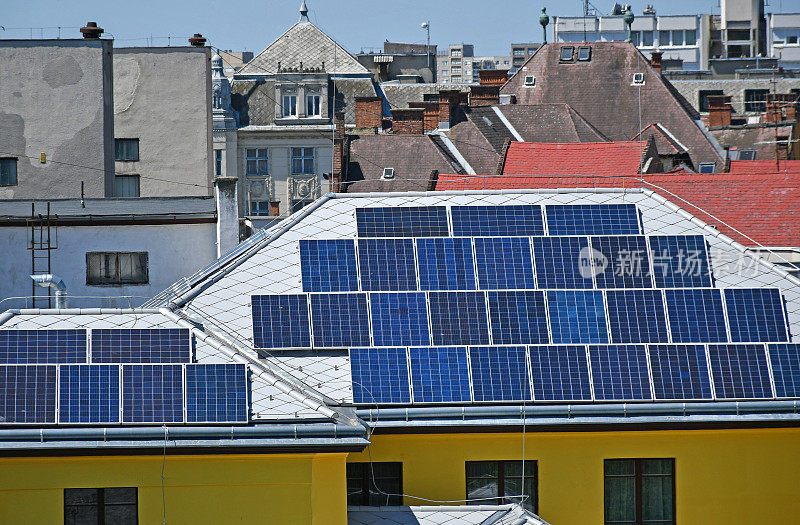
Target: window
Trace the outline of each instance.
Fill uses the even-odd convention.
[[[136,139],[115,139],[115,161],[139,161],[139,138]]]
[[[222,176],[222,150],[214,150],[215,173],[215,176],[219,177]]]
[[[17,185],[17,166],[18,158],[0,158],[0,186],[10,186]]]
[[[126,175],[116,175],[114,182],[114,196],[120,198],[134,198],[140,196],[140,179],[139,175],[131,174]]]
[[[535,86],[535,76],[531,75],[527,76],[525,76],[524,81],[524,85],[527,86],[531,87]]]
[[[304,147],[291,147],[292,165],[292,174],[315,174],[314,163],[314,148]]]
[[[715,162],[707,162],[703,163],[699,163],[699,172],[702,173],[714,173],[716,165]]]
[[[576,58],[580,61],[589,61],[591,57],[591,47],[586,46],[582,46],[578,48],[578,58]]]
[[[82,488],[64,489],[64,519],[65,525],[89,525],[94,524],[101,525],[105,524],[114,525],[136,525],[138,521],[138,501],[137,488]]]
[[[675,506],[674,459],[609,459],[604,462],[605,494],[605,525],[634,524],[671,525],[675,523]]]
[[[460,74],[461,72],[461,67],[459,66],[453,66],[455,67],[451,67],[451,74],[455,75],[456,74]]]
[[[451,65],[460,64],[461,64],[461,59],[459,58],[454,58],[450,60],[451,64]]]
[[[672,33],[672,45],[675,46],[680,46],[684,44],[684,37],[683,30],[673,30]]]
[[[268,148],[246,148],[246,175],[252,175],[256,176],[268,174]]]
[[[514,49],[513,51],[513,55],[516,56],[525,56],[525,50],[523,49]]]
[[[306,116],[321,116],[321,95],[306,95]]]
[[[148,252],[88,252],[86,256],[87,264],[87,285],[113,285],[148,284]]]
[[[745,101],[744,108],[746,112],[762,112],[766,111],[766,100],[769,89],[746,89],[744,92],[744,99]]]
[[[442,66],[446,66],[448,65],[448,61],[447,60],[443,60],[441,63]]]
[[[461,57],[462,55],[462,50],[458,49],[452,49],[451,52],[451,57]]]
[[[259,216],[266,216],[270,215],[270,201],[250,201],[250,215]]]
[[[393,506],[402,505],[402,462],[373,462],[371,463],[347,463],[346,469],[347,485],[347,505],[376,506]]]
[[[684,33],[684,41],[685,45],[689,46],[693,46],[696,45],[696,30],[685,30]]]
[[[574,48],[573,46],[562,46],[560,52],[560,61],[572,61],[573,56]]]
[[[294,213],[298,211],[304,207],[309,201],[304,199],[300,199],[298,200],[296,199],[291,201],[291,208],[290,213]]]
[[[284,95],[282,98],[282,117],[297,117],[297,95]]]
[[[709,112],[709,96],[720,96],[724,94],[723,90],[699,90],[699,108],[700,112]]]
[[[653,31],[643,31],[641,34],[641,46],[646,47],[652,47],[654,43]]]
[[[786,43],[789,44],[794,44],[794,45],[798,44],[798,36],[794,35],[792,36],[787,36]]]
[[[454,75],[451,77],[451,81],[454,82],[460,82],[461,80],[461,76],[459,75]]]
[[[729,150],[729,158],[732,160],[755,160],[756,156],[756,149],[738,149],[736,150]]]
[[[745,29],[727,29],[727,40],[732,41],[745,41],[750,39],[750,34],[749,30]]]
[[[522,473],[523,461],[476,461],[466,463],[466,498],[473,504],[477,505],[506,504],[514,502],[519,502],[527,509],[535,513],[538,511],[538,471],[536,461],[525,461],[524,486]]]
[[[670,46],[671,44],[670,35],[670,31],[663,30],[658,32],[659,36],[659,46]]]
[[[644,78],[644,74],[642,73],[634,73],[632,77],[632,85],[639,86],[644,85],[645,83]]]
[[[394,178],[395,174],[394,168],[384,168],[382,178],[386,179],[390,179]]]

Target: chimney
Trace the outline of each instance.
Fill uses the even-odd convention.
[[[662,59],[663,53],[659,51],[655,51],[651,53],[651,65],[658,75],[662,75]]]
[[[495,85],[502,86],[508,80],[508,70],[495,69],[493,70],[479,70],[479,83],[481,86],[486,85]]]
[[[487,106],[497,104],[499,104],[500,90],[501,85],[484,84],[476,86],[474,85],[470,86],[470,106]]]
[[[780,94],[768,93],[766,103],[766,112],[764,122],[779,122],[787,120],[794,120],[796,116],[795,97],[791,94]]]
[[[719,95],[713,95],[708,97],[709,111],[708,123],[710,127],[727,126],[731,125],[732,106],[731,105],[731,96]]]
[[[80,28],[80,32],[82,33],[84,39],[99,39],[101,35],[104,31],[102,28],[99,28],[96,22],[87,22],[87,26]]]
[[[407,108],[405,109],[397,108],[392,110],[393,123],[392,124],[392,129],[395,134],[407,134],[420,135],[424,133],[423,121],[424,119],[424,108]]]
[[[207,39],[202,36],[202,34],[196,33],[195,33],[193,37],[189,38],[189,42],[191,46],[198,47],[204,47],[206,43]]]
[[[443,129],[449,129],[454,110],[458,107],[461,96],[460,90],[441,90],[439,94],[439,127]]]
[[[379,97],[355,97],[356,111],[356,128],[367,128],[380,129],[382,125],[383,107],[383,100]]]
[[[214,186],[217,214],[217,254],[218,258],[229,252],[239,244],[239,221],[237,187],[238,177],[216,177],[214,180]]]
[[[409,108],[423,108],[423,133],[431,132],[437,128],[439,121],[439,103],[435,101],[425,101],[421,102],[409,102]]]
[[[340,111],[335,113],[334,118],[335,126],[334,135],[333,168],[330,179],[330,191],[336,193],[341,192],[341,186],[344,162],[345,162],[344,153],[345,129],[345,113]]]

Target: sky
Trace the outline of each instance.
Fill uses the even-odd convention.
[[[56,38],[60,28],[62,37],[79,37],[78,29],[88,21],[95,21],[106,30],[105,37],[114,36],[116,47],[171,44],[185,45],[189,36],[198,32],[209,38],[209,44],[226,50],[259,52],[298,20],[300,0],[235,0],[227,2],[203,0],[139,0],[135,2],[114,0],[4,0],[0,15],[0,38]],[[551,16],[574,16],[582,14],[582,2],[578,0],[555,1],[491,0],[307,0],[310,19],[352,53],[370,49],[379,50],[384,40],[425,43],[426,34],[419,24],[430,20],[431,43],[446,47],[450,43],[473,43],[476,55],[509,55],[511,42],[540,42],[542,33],[537,19],[544,5]],[[718,0],[671,0],[661,3],[650,0],[632,2],[634,14],[639,16],[647,3],[654,4],[658,14],[714,13],[719,13]],[[767,10],[800,11],[800,0],[771,0]],[[614,0],[594,0],[593,4],[600,10],[608,12]],[[547,34],[552,39],[552,23]]]

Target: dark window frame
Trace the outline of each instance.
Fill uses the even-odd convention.
[[[702,89],[698,91],[698,108],[701,113],[708,113],[710,110],[708,97],[713,96],[720,96],[724,95],[724,90],[718,89]]]
[[[141,179],[139,174],[125,173],[127,174],[116,173],[114,180],[114,198],[136,198],[140,197],[141,191]],[[136,184],[136,188],[135,195],[121,195],[117,183],[126,180],[134,180],[135,178]]]
[[[114,155],[115,161],[120,162],[136,162],[140,160],[140,138],[115,138],[115,150]],[[135,158],[133,157],[127,158],[129,157],[122,158],[120,154],[118,145],[123,141],[136,144],[136,153]]]
[[[751,112],[762,113],[766,111],[766,106],[767,96],[769,93],[769,89],[757,88],[752,89],[744,89],[744,112]]]
[[[607,525],[646,525],[652,523],[660,525],[663,524],[676,525],[676,481],[675,458],[610,458],[604,460],[603,470],[604,478],[604,524]],[[671,475],[668,476],[672,479],[671,503],[672,501],[671,516],[671,520],[648,520],[646,523],[643,519],[642,486],[643,473],[642,464],[645,461],[664,461],[665,459],[671,462]],[[610,521],[606,519],[608,501],[606,497],[606,483],[608,478],[617,478],[634,477],[635,517],[633,522],[625,521]],[[633,476],[627,475],[612,475],[606,474],[605,469],[608,462],[629,462],[634,461],[634,472]],[[655,476],[667,477],[667,476],[650,474],[650,476]]]
[[[465,461],[465,498],[469,501],[469,480],[474,478],[469,478],[468,468],[470,464],[477,464],[481,463],[486,464],[492,463],[497,465],[497,490],[498,496],[494,503],[499,504],[506,504],[505,497],[505,477],[506,479],[505,468],[506,464],[511,463],[524,463],[520,460],[483,460],[479,461]],[[538,460],[525,460],[523,469],[532,463],[533,467],[533,472],[532,476],[524,476],[525,479],[531,478],[533,483],[532,494],[534,502],[532,511],[537,515],[539,511],[538,478]],[[482,500],[484,501],[466,502],[470,504],[478,505],[483,504],[491,504],[491,500]],[[519,476],[510,476],[514,478]],[[524,484],[522,486],[524,492]]]
[[[94,251],[92,252],[86,252],[86,284],[93,286],[122,286],[145,285],[149,285],[149,252],[106,252]],[[115,255],[117,260],[115,267],[115,271],[116,275],[114,280],[95,279],[90,273],[90,257],[96,255],[102,256],[107,255]],[[143,258],[144,276],[144,280],[123,280],[120,276],[119,255],[137,255]]]
[[[123,506],[132,507],[135,512],[135,523],[139,523],[138,516],[138,487],[119,487],[93,488],[67,488],[63,489],[64,513],[64,521],[65,525],[70,525],[68,519],[68,509],[78,507],[97,507],[97,525],[106,525],[105,514],[105,506]],[[129,489],[134,491],[135,503],[112,503],[106,504],[105,499],[105,491],[109,489]],[[93,490],[97,491],[97,503],[69,503],[69,492],[75,490]]]
[[[3,183],[2,178],[0,178],[0,186],[5,187],[18,186],[18,169],[19,159],[16,157],[0,157],[0,161],[14,161],[8,164],[13,166],[13,181],[9,181],[8,183]]]
[[[393,466],[398,468],[399,472],[399,476],[397,480],[399,488],[398,495],[386,496],[387,500],[384,506],[403,506],[403,497],[399,495],[403,493],[403,462],[348,462],[345,466],[355,468],[357,465],[361,470],[359,476],[349,476],[346,471],[346,483],[352,479],[354,480],[358,478],[361,485],[360,498],[360,506],[370,506],[370,489],[376,485],[373,481],[374,476],[372,474],[374,465]],[[353,504],[350,502],[351,496],[357,496],[357,493],[350,494],[348,489],[347,499],[349,505]]]
[[[559,53],[559,62],[573,62],[575,54],[575,46],[561,46]],[[565,58],[565,53],[568,49],[570,54],[569,58]]]
[[[587,62],[591,60],[591,53],[592,49],[591,46],[578,46],[577,60]],[[586,53],[585,57],[582,58],[582,52]]]
[[[219,149],[215,149],[214,152],[215,176],[220,177],[222,176],[223,152],[223,150]]]

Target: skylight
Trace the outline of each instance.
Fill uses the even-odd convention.
[[[560,61],[564,62],[573,60],[574,46],[562,46],[560,56]]]

